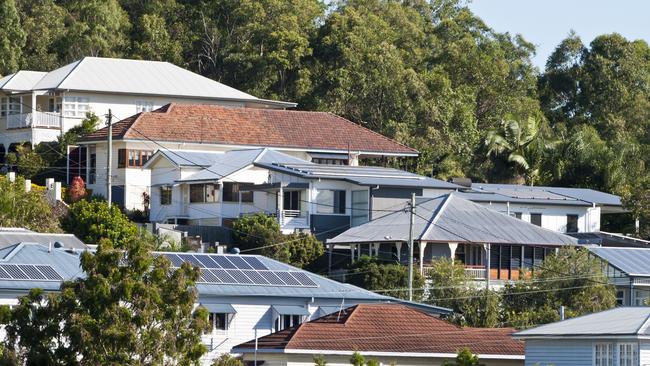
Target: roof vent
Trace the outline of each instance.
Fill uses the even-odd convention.
[[[458,185],[468,188],[471,188],[472,184],[472,180],[470,178],[462,177],[453,177],[448,179],[449,182]]]
[[[233,247],[230,251],[231,254],[236,254],[236,255],[240,254],[240,249],[237,247]]]
[[[64,244],[58,241],[57,241],[55,242],[54,243],[54,248],[61,248],[65,245]]]

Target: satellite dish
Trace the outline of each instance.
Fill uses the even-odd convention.
[[[233,247],[230,252],[232,253],[230,254],[240,254],[240,249],[236,247]]]

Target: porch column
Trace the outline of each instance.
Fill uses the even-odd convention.
[[[349,263],[353,263],[354,261],[354,253],[356,244],[351,244],[350,247],[350,254],[351,262]]]
[[[397,256],[398,262],[401,262],[401,248],[402,244],[401,242],[397,242],[396,241],[395,246],[397,250]]]
[[[283,188],[281,183],[280,186],[278,193],[277,207],[278,211],[277,215],[279,224],[282,228],[283,222]]]
[[[334,244],[328,244],[328,274],[332,273],[331,272],[332,264],[333,257],[332,259],[333,253]]]
[[[373,244],[375,251],[375,256],[378,257],[379,257],[380,243],[375,243]]]
[[[448,245],[450,252],[450,256],[452,263],[453,264],[455,260],[455,253],[457,249],[458,245],[458,243],[448,243]],[[466,255],[467,257],[467,252]]]
[[[19,96],[20,106],[20,113],[22,116],[23,112],[23,96],[21,95]]]
[[[485,264],[486,262],[485,269],[485,273],[486,289],[488,289],[489,291],[490,285],[490,265],[491,249],[490,244],[483,244],[483,246],[485,250],[486,255],[485,256]]]
[[[242,192],[238,190],[238,217],[241,217],[242,215]]]
[[[419,244],[420,260],[419,266],[420,268],[420,274],[423,274],[423,266],[425,249],[427,244],[427,242],[420,241],[418,244]]]
[[[219,212],[218,216],[219,226],[223,226],[223,182],[219,180]]]
[[[37,93],[33,92],[31,94],[31,107],[33,112],[35,112],[37,110],[36,99],[36,94]]]

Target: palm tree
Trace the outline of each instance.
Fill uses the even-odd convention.
[[[539,175],[539,168],[545,153],[553,149],[556,144],[555,141],[547,139],[543,134],[538,120],[533,117],[529,117],[521,122],[513,119],[503,120],[499,128],[488,131],[485,142],[487,149],[487,156],[500,157],[505,157],[508,163],[512,164],[514,172],[514,178],[516,182],[521,183],[525,182],[533,186]]]

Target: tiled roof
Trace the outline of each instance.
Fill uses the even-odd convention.
[[[284,350],[287,354],[294,350],[305,350],[416,353],[445,353],[454,354],[466,347],[476,354],[487,355],[520,356],[524,354],[524,343],[511,338],[514,328],[462,328],[418,310],[400,304],[361,304],[349,308],[339,313],[334,313],[309,322],[262,337],[258,339],[258,350]],[[234,347],[233,352],[243,352],[255,348],[255,340]]]
[[[331,113],[319,112],[227,107],[212,105],[180,104],[172,103],[152,112],[140,113],[113,124],[113,139],[149,140],[159,141],[246,146],[292,148],[320,151],[332,151],[406,155],[416,155],[417,151],[391,139]],[[107,128],[103,128],[83,137],[82,141],[104,140],[107,136]]]

